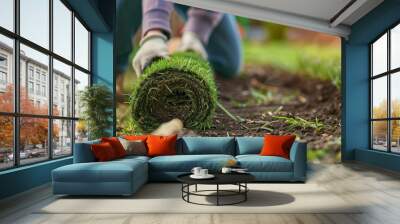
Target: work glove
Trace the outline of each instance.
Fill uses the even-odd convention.
[[[167,37],[160,32],[149,32],[140,42],[140,47],[135,56],[132,62],[133,67],[137,76],[141,75],[145,68],[151,64],[154,61],[161,58],[168,58]]]
[[[182,37],[181,42],[178,48],[177,47],[177,51],[185,52],[186,51],[192,51],[199,54],[202,58],[206,60],[207,58],[207,53],[201,41],[195,33],[191,32],[184,32],[183,36]]]

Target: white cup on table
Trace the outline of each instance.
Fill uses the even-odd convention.
[[[208,169],[201,169],[200,172],[200,176],[207,176],[208,174]]]
[[[196,167],[192,168],[191,172],[195,175],[198,176],[202,175],[201,174],[202,167]]]

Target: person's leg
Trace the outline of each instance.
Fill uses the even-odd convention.
[[[132,43],[132,39],[138,29],[141,25],[142,21],[142,0],[117,0],[117,18],[116,41],[116,46],[117,62],[116,60],[117,68],[117,73],[121,73],[125,71],[128,67],[130,63],[129,61],[129,56],[133,48]]]
[[[243,57],[242,52],[242,48],[239,30],[238,30],[235,17],[231,15],[225,14],[219,25],[215,28],[210,37],[209,42],[206,48],[208,55],[208,59],[217,75],[218,75],[224,78],[232,78],[238,75],[242,66]]]

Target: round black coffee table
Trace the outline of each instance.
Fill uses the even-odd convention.
[[[201,205],[215,205],[219,206],[228,205],[232,205],[244,202],[247,200],[247,193],[249,190],[247,186],[247,183],[254,181],[255,177],[251,174],[235,173],[224,174],[220,173],[213,174],[215,177],[211,179],[194,179],[190,177],[191,173],[187,174],[178,175],[177,180],[182,183],[182,199],[189,203]],[[194,202],[190,200],[190,196],[216,197],[216,204],[205,204]],[[234,196],[240,196],[239,200],[229,203],[221,203],[221,197],[231,197]],[[217,189],[213,190],[198,190],[197,185],[215,185]],[[220,185],[234,185],[238,186],[237,190],[228,190],[220,189]],[[193,191],[190,190],[190,186],[195,186],[195,190]],[[210,192],[214,192],[216,194],[205,194]]]

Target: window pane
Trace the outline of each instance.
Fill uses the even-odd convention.
[[[70,120],[53,120],[53,136],[52,134],[53,142],[53,156],[56,157],[64,156],[73,154],[72,153],[72,121]]]
[[[400,72],[396,73],[391,75],[391,116],[394,117],[400,118],[400,76]]]
[[[373,104],[373,113],[372,117],[375,118],[386,118],[387,116],[387,76],[376,79],[374,79],[372,85],[373,83],[373,91],[372,95],[373,99],[372,98]]]
[[[86,29],[80,22],[76,17],[75,20],[75,63],[81,66],[86,69],[89,69],[89,33]]]
[[[75,122],[75,143],[80,142],[84,142],[88,140],[88,131],[86,122],[83,120],[79,120]]]
[[[20,120],[20,163],[25,164],[37,162],[43,160],[49,159],[48,146],[48,119],[39,118],[21,117]]]
[[[400,24],[391,30],[391,69],[399,68],[400,66]]]
[[[22,36],[43,47],[48,48],[49,44],[49,0],[34,0],[36,1],[28,0],[20,0],[20,32]]]
[[[81,70],[75,69],[75,117],[80,117],[81,113],[80,100],[80,96],[83,90],[88,86],[89,86],[89,75],[80,71]]]
[[[373,47],[372,58],[373,76],[380,74],[387,71],[387,34],[385,34],[374,43],[373,42],[372,49]]]
[[[14,23],[13,24],[14,11],[13,0],[1,0],[0,3],[0,26],[9,30],[11,31],[15,30],[13,29]]]
[[[53,92],[52,90],[53,98],[53,115],[67,117],[72,117],[72,83],[71,66],[65,64],[55,59],[53,61]]]
[[[395,121],[391,121],[391,143],[391,151],[393,152],[400,153],[400,120],[393,120]]]
[[[59,0],[53,0],[53,51],[58,54],[70,60],[71,60],[71,51],[72,45],[71,41],[72,37],[72,23],[71,25],[72,12]]]
[[[20,95],[20,109],[22,113],[29,114],[42,114],[40,115],[48,114],[49,95],[48,92],[48,63],[49,59],[48,56],[21,44],[20,63],[20,80],[21,84]]]
[[[13,118],[9,116],[0,116],[0,166],[0,170],[5,168],[12,167],[14,162],[13,145]]]
[[[2,35],[0,35],[0,112],[13,112],[14,102],[14,84],[13,61],[13,40]]]
[[[373,134],[372,137],[373,145],[373,149],[385,151],[387,151],[387,121],[373,121],[372,124],[372,130]]]

